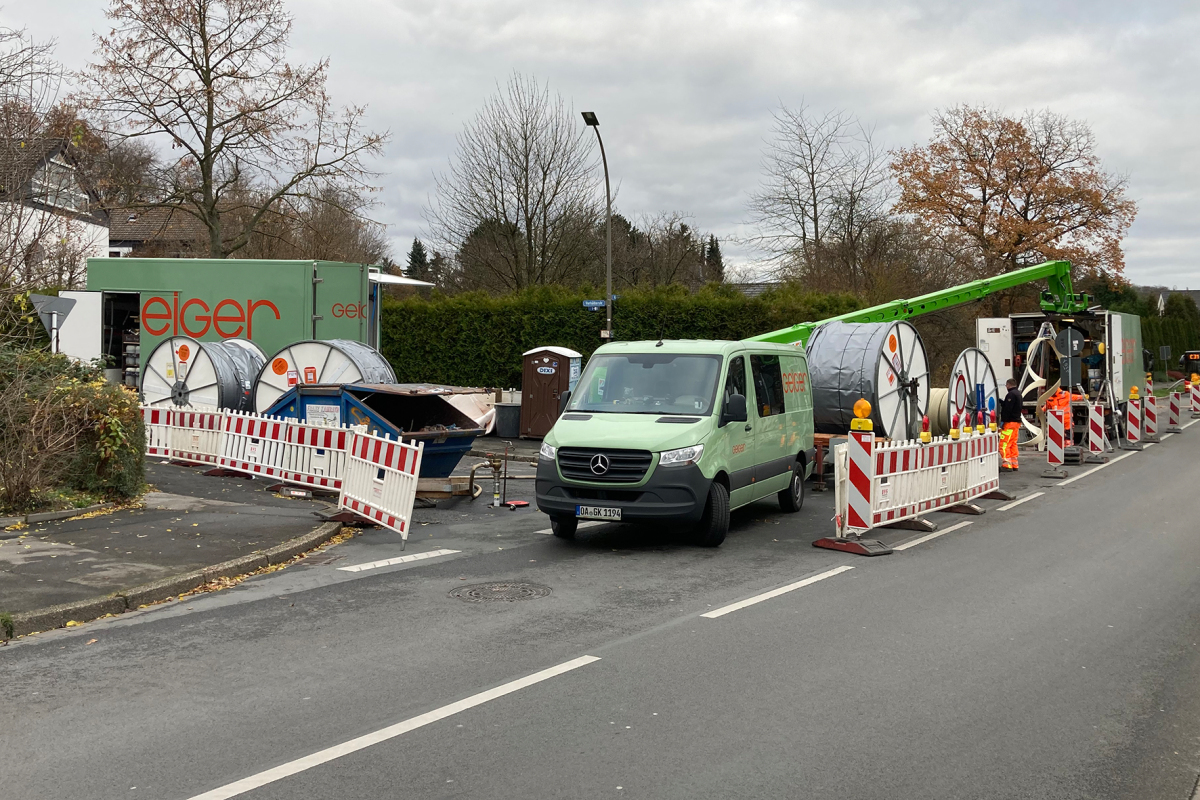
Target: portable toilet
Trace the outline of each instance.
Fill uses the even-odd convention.
[[[573,391],[581,373],[581,354],[568,348],[553,346],[534,348],[523,354],[523,371],[520,438],[541,438],[547,434],[559,416],[560,399],[563,393]]]

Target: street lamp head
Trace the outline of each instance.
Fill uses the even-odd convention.
[[[582,111],[582,116],[586,125],[593,127],[598,127],[599,123],[596,114],[590,111]]]

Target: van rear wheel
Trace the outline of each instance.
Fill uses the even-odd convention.
[[[781,509],[785,512],[793,513],[798,511],[802,508],[804,500],[804,466],[798,463],[793,467],[791,481],[788,487],[777,494]]]
[[[551,530],[553,535],[558,538],[567,540],[571,540],[575,538],[578,525],[578,519],[573,516],[551,516]]]
[[[721,483],[714,481],[710,487],[703,514],[696,528],[696,543],[705,547],[717,547],[725,540],[728,531],[730,518],[729,496],[728,491]]]

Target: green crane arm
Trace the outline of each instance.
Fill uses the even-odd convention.
[[[1048,290],[1042,293],[1041,304],[1042,310],[1060,313],[1078,313],[1086,310],[1089,300],[1087,294],[1074,294],[1070,273],[1070,261],[1049,261],[1044,263],[923,295],[909,300],[900,299],[817,322],[807,322],[753,337],[748,341],[756,341],[792,344],[799,342],[806,345],[811,334],[820,325],[835,321],[855,323],[884,322],[903,320],[980,300],[996,292],[1043,279],[1048,281]]]

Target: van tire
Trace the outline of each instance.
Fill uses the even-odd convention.
[[[552,533],[555,537],[566,540],[574,540],[578,525],[578,519],[573,516],[552,516],[550,519]]]
[[[730,520],[730,507],[728,490],[721,483],[714,481],[710,487],[702,516],[695,530],[695,538],[698,545],[705,547],[718,547],[725,539],[728,531]]]
[[[799,462],[793,467],[791,481],[788,487],[777,494],[782,511],[792,513],[800,511],[804,502],[804,495],[805,469]]]

